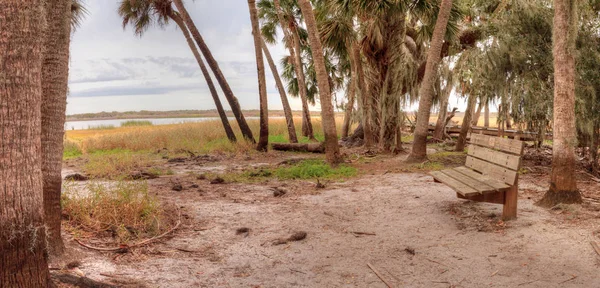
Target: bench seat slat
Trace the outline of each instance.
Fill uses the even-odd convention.
[[[505,183],[504,182],[493,179],[491,177],[481,174],[463,166],[462,166],[460,167],[455,168],[455,170],[466,175],[470,177],[478,180],[487,184],[497,190],[505,190],[511,187]]]
[[[476,190],[453,178],[439,171],[434,171],[429,173],[437,180],[447,185],[453,189],[457,192],[464,196],[479,195],[477,194],[481,194]]]
[[[485,183],[473,178],[466,175],[453,169],[447,169],[440,171],[443,173],[451,177],[476,190],[480,193],[484,193],[489,192],[496,191],[496,189],[490,186]]]

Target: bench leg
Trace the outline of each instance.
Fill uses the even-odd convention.
[[[507,191],[505,193],[503,209],[502,218],[504,221],[513,219],[517,218],[517,211],[518,189],[518,180],[519,179],[515,180],[515,184]]]

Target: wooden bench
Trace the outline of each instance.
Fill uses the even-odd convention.
[[[456,191],[458,198],[481,202],[503,204],[502,220],[516,219],[517,213],[518,174],[524,149],[524,141],[514,140],[477,134],[471,134],[471,140],[468,149],[468,154],[465,165],[461,167],[430,172],[436,182],[444,183]]]

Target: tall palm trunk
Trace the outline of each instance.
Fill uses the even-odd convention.
[[[0,287],[48,287],[49,281],[46,247],[46,231],[44,221],[41,139],[42,68],[45,20],[44,1],[38,0],[5,0],[0,6],[0,61],[2,68],[0,76],[0,173]]]
[[[248,141],[255,142],[252,132],[245,119],[238,101],[223,74],[216,60],[213,56],[194,23],[181,0],[172,0],[179,12],[206,60],[222,89],[235,117],[243,135]]]
[[[263,51],[270,67],[271,71],[276,83],[276,85],[280,95],[288,129],[288,134],[290,143],[298,143],[297,136],[293,119],[293,115],[285,90],[284,86],[274,61],[266,44],[261,37]]]
[[[182,32],[201,70],[206,81],[220,118],[224,129],[228,138],[232,142],[236,142],[237,140],[226,114],[208,70],[207,69],[197,48],[189,32],[189,31],[180,15],[173,12],[170,16],[178,26]]]
[[[576,43],[578,23],[577,0],[554,0],[553,38],[554,78],[554,107],[553,146],[553,156],[550,188],[538,203],[543,206],[551,207],[559,203],[582,203],[581,195],[577,188],[575,174],[576,170],[575,147],[577,143],[575,115],[575,61],[574,54],[576,50]]]
[[[401,68],[402,60],[401,62],[402,52],[390,53],[387,73],[383,88],[381,100],[381,115],[380,145],[383,152],[391,152],[395,149],[396,143],[395,139],[398,131],[400,107],[400,100],[402,87],[401,82],[396,79],[400,78]],[[405,15],[401,15],[393,17],[389,23],[389,32],[390,37],[388,46],[392,48],[399,48],[403,46],[406,33],[405,24]]]
[[[276,12],[280,25],[285,37],[290,56],[293,60],[292,64],[298,81],[298,89],[302,104],[302,132],[303,136],[309,137],[311,140],[314,139],[314,135],[312,127],[310,112],[308,104],[306,85],[304,75],[301,59],[301,53],[299,40],[297,41],[290,30],[290,26],[284,20],[279,0],[274,0],[274,4]],[[299,51],[296,53],[295,48]]]
[[[473,114],[473,119],[471,123],[472,123],[473,126],[477,126],[479,121],[484,104],[484,100],[483,102],[480,98],[480,101],[478,105],[474,115]]]
[[[360,50],[360,46],[355,42],[352,46],[352,52],[351,58],[354,59],[354,63],[356,67],[356,76],[358,88],[361,97],[362,111],[362,125],[364,133],[364,144],[366,149],[371,149],[373,145],[373,135],[371,121],[371,98],[367,90],[365,79],[364,70],[362,63],[361,55]]]
[[[473,94],[471,94],[468,99],[468,103],[462,123],[460,132],[455,149],[455,150],[460,152],[464,151],[466,143],[467,134],[471,128],[472,119],[474,107],[476,106],[477,96]]]
[[[291,25],[293,40],[295,46],[295,50],[294,67],[298,82],[298,87],[301,98],[303,110],[303,136],[307,137],[312,140],[314,140],[314,133],[308,103],[307,88],[302,60],[302,50],[299,35],[297,29],[295,25]]]
[[[298,2],[306,23],[315,68],[317,76],[321,106],[321,113],[323,129],[325,140],[324,145],[328,162],[334,165],[342,161],[339,149],[336,126],[328,75],[325,64],[322,45],[319,36],[316,20],[309,0],[299,0]]]
[[[419,107],[412,151],[407,160],[410,162],[418,162],[427,159],[426,150],[426,145],[427,141],[429,120],[433,97],[433,90],[438,67],[441,57],[440,55],[448,21],[450,16],[450,12],[452,7],[452,0],[441,0],[439,13],[434,30],[430,48],[428,52],[427,62],[424,77],[419,90],[420,101],[419,102]]]
[[[347,87],[347,101],[346,105],[341,137],[343,138],[348,137],[350,127],[351,123],[352,114],[354,106],[356,90],[355,75],[354,71],[351,72],[352,75]]]
[[[61,197],[62,179],[61,175],[63,152],[64,128],[68,85],[69,61],[71,0],[57,0],[47,2],[45,13],[48,25],[45,31],[42,71],[41,140],[44,210],[46,224],[48,228],[48,247],[50,255],[61,256],[64,252],[64,245],[61,235]]]
[[[248,0],[248,3],[251,21],[253,38],[254,38],[255,53],[257,66],[258,82],[259,93],[260,111],[260,135],[256,150],[266,152],[268,149],[268,138],[269,134],[268,119],[268,109],[265,72],[263,53],[263,42],[261,34],[255,0]]]
[[[489,100],[486,100],[484,108],[484,127],[488,128],[490,125],[490,115],[489,104]]]

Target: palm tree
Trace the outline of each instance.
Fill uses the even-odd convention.
[[[173,2],[184,21],[184,22],[191,33],[216,78],[223,91],[241,130],[242,134],[248,141],[255,142],[252,132],[245,119],[238,101],[223,74],[217,62],[191,18],[184,5],[182,0],[173,0]]]
[[[237,140],[226,114],[210,75],[192,38],[180,15],[172,9],[171,3],[165,0],[122,0],[119,7],[118,12],[123,19],[123,28],[130,24],[134,29],[134,33],[140,37],[154,23],[158,23],[161,27],[167,24],[170,18],[176,23],[182,32],[202,72],[207,84],[228,139],[233,142]]]
[[[282,81],[277,69],[276,65],[263,38],[262,45],[264,53],[271,70],[274,79],[276,83],[276,86],[280,95],[288,129],[288,135],[290,143],[298,143],[295,127],[293,120],[293,115],[286,93],[285,88]]]
[[[64,246],[61,236],[61,198],[62,178],[61,174],[63,151],[63,141],[69,69],[69,53],[71,26],[71,12],[72,0],[56,0],[48,3],[45,10],[48,27],[45,32],[45,36],[42,72],[41,133],[41,141],[43,184],[44,208],[46,224],[48,228],[48,243],[49,253],[53,255],[62,255],[64,251]]]
[[[442,0],[440,4],[439,16],[438,16],[434,30],[430,49],[428,53],[426,68],[424,77],[419,90],[419,94],[420,98],[413,144],[412,151],[407,160],[410,162],[418,162],[427,159],[426,148],[430,111],[432,105],[434,85],[439,63],[441,59],[440,55],[445,34],[452,7],[452,0]]]
[[[0,77],[0,124],[2,135],[0,146],[0,208],[0,282],[3,287],[49,287],[49,273],[47,259],[45,226],[44,222],[41,141],[42,62],[44,57],[43,53],[45,21],[44,2],[37,0],[12,0],[3,2],[0,6],[0,30],[3,34],[0,38],[0,55],[3,68]]]
[[[302,59],[302,54],[301,41],[299,36],[301,29],[296,20],[297,15],[293,12],[295,5],[295,0],[284,1],[286,9],[282,9],[281,2],[278,0],[268,1],[270,0],[260,0],[259,5],[260,9],[259,14],[265,23],[263,27],[270,27],[269,33],[263,28],[263,36],[268,39],[274,39],[275,28],[278,23],[284,34],[284,41],[289,52],[292,60],[291,62],[296,76],[298,89],[302,104],[302,134],[312,140],[315,140],[313,130],[308,102],[307,87]]]
[[[328,73],[325,64],[322,45],[319,36],[316,20],[309,0],[299,0],[299,5],[304,16],[308,32],[310,45],[313,55],[314,66],[316,71],[321,105],[322,122],[325,139],[324,145],[328,162],[334,165],[341,162],[342,158],[340,154],[339,149],[336,126],[331,96],[331,91]]]
[[[269,127],[268,126],[268,109],[266,85],[265,70],[264,66],[263,51],[264,44],[261,36],[261,32],[258,17],[255,0],[248,0],[248,3],[250,15],[255,48],[257,66],[259,90],[260,108],[260,135],[257,147],[257,150],[266,152],[268,148]]]
[[[553,38],[554,76],[554,113],[553,142],[553,156],[550,188],[538,203],[543,206],[552,207],[559,203],[582,203],[582,197],[577,188],[575,173],[576,169],[575,148],[577,141],[575,115],[575,57],[578,23],[577,0],[554,0]]]

